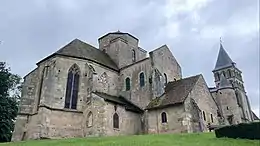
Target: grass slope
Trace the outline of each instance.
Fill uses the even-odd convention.
[[[17,142],[12,143],[6,143],[0,144],[0,146],[259,146],[260,141],[256,140],[235,139],[221,138],[219,139],[215,137],[214,133],[203,133],[201,134],[173,134],[151,135],[146,135],[130,136],[108,137],[85,138],[64,139],[60,140],[45,140]]]

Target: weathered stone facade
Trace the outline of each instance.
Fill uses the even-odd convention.
[[[225,111],[218,103],[223,104],[223,107],[228,106],[232,103],[236,110],[231,110],[231,114],[239,114],[249,112],[249,116],[245,117],[250,121],[250,106],[243,90],[221,89],[221,94],[220,96],[215,88],[209,90],[205,81],[201,75],[186,78],[182,78],[182,72],[179,64],[168,47],[164,45],[148,53],[137,45],[139,40],[128,33],[114,32],[99,38],[99,49],[76,39],[48,57],[37,63],[37,68],[24,77],[24,84],[22,94],[21,103],[12,140],[16,141],[32,139],[81,137],[100,136],[128,135],[152,133],[202,132],[207,131],[207,124],[218,125],[220,117],[225,117]],[[239,101],[242,106],[235,106],[237,104],[236,95],[240,95]],[[221,96],[227,99],[226,102],[218,100]],[[218,116],[218,111],[221,111],[222,115]],[[234,100],[228,100],[231,95]]]
[[[249,122],[253,121],[253,113],[251,110],[250,104],[248,100],[248,98],[246,94],[244,84],[243,86],[242,72],[237,68],[236,63],[232,61],[232,60],[224,49],[223,45],[221,43],[218,57],[216,65],[213,71],[216,87],[212,88],[210,88],[210,91],[217,104],[219,108],[219,114],[221,115],[223,124],[236,124],[244,122]]]

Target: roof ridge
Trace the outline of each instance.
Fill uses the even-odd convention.
[[[115,62],[112,59],[108,54],[104,52],[92,45],[81,40],[77,38],[67,44],[62,47],[51,55],[48,56],[43,59],[36,64],[38,64],[56,55],[66,56],[68,57],[72,57],[81,59],[90,60],[96,63],[100,64],[109,68],[113,70],[118,71],[119,69]]]
[[[233,61],[230,57],[229,55],[224,48],[222,44],[221,42],[218,55],[214,70],[214,71],[217,70],[231,66],[234,64],[236,63],[234,62]]]
[[[190,89],[190,91],[188,91],[188,93],[185,98],[186,101],[186,99],[194,88],[198,81],[200,76],[202,75],[196,75],[190,78],[195,78],[196,80]]]
[[[141,111],[143,111],[140,107],[135,104],[123,96],[121,95],[111,95],[107,93],[97,91],[93,91],[95,92],[91,92],[93,93],[97,95],[97,94],[101,94],[105,95],[119,98],[123,100],[125,101],[123,102],[127,102],[127,103],[132,105],[133,106],[137,108]]]
[[[198,75],[189,76],[175,81],[170,81],[167,83],[179,82],[177,81],[186,80],[192,78],[198,77],[202,75],[203,74],[196,74]]]

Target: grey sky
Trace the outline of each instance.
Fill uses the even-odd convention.
[[[0,47],[0,60],[6,61],[10,65],[13,72],[23,76],[36,67],[35,63],[65,45],[73,39],[78,38],[97,47],[97,38],[108,32],[118,30],[130,33],[139,38],[141,47],[149,51],[166,43],[171,49],[174,55],[181,65],[184,76],[189,76],[201,73],[203,74],[209,86],[213,86],[213,77],[212,73],[216,60],[219,47],[219,37],[223,37],[224,47],[231,57],[242,71],[246,89],[250,99],[252,109],[259,115],[259,6],[259,0],[153,0],[134,0],[130,1],[124,0],[104,0],[100,1],[72,0],[22,0],[2,0],[0,6],[0,38],[1,42]]]

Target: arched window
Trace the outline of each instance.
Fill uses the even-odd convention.
[[[126,91],[130,90],[131,85],[130,84],[130,78],[128,76],[125,80]]]
[[[65,103],[65,108],[76,109],[77,105],[78,94],[79,88],[79,84],[80,70],[79,68],[75,63],[69,70],[68,74],[66,90]]]
[[[224,71],[222,71],[222,73],[224,76],[225,78],[226,76],[226,75]]]
[[[93,115],[91,111],[88,113],[87,120],[87,127],[91,127],[93,124]]]
[[[239,73],[235,72],[235,77],[238,77],[238,74]]]
[[[218,81],[220,80],[220,76],[219,73],[215,73],[215,80]]]
[[[113,116],[113,128],[119,128],[119,117],[117,113],[116,112]]]
[[[228,69],[228,73],[227,73],[229,78],[230,77],[233,75],[231,75],[231,71],[232,70]]]
[[[204,110],[203,112],[203,118],[205,122],[206,120],[206,116]]]
[[[136,54],[135,50],[132,50],[132,61],[135,62],[136,60]]]
[[[140,72],[139,79],[140,83],[140,87],[143,87],[145,84],[145,79],[143,71],[141,74]]]
[[[211,122],[213,123],[214,122],[213,119],[213,115],[211,113]]]
[[[94,73],[92,74],[96,74],[96,72],[93,66],[91,65],[89,65],[90,70]]]
[[[165,85],[166,85],[168,81],[167,80],[167,76],[165,72],[164,75]]]
[[[163,123],[167,123],[167,116],[165,112],[161,113],[162,124]]]

